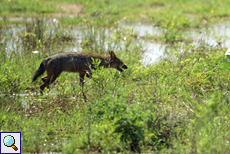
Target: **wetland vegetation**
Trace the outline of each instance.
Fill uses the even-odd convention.
[[[1,0],[0,5],[0,116],[0,132],[21,132],[22,138],[22,153],[44,153],[48,152],[68,154],[89,153],[230,153],[230,147],[230,96],[229,92],[230,88],[229,56],[224,55],[230,45],[230,0],[135,0],[49,0]],[[129,68],[122,73],[112,69],[101,69],[93,70],[93,79],[86,79],[83,91],[78,83],[79,78],[77,73],[63,73],[41,96],[39,91],[40,79],[31,84],[33,75],[43,59],[48,56],[62,52],[89,52],[107,54],[109,50],[113,50]]]

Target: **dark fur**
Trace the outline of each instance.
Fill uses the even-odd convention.
[[[36,80],[39,76],[43,74],[46,69],[47,73],[47,76],[42,78],[43,83],[40,87],[41,91],[43,91],[45,87],[47,87],[56,80],[56,79],[63,71],[68,72],[78,72],[80,76],[80,82],[83,86],[84,81],[84,77],[85,75],[89,78],[91,78],[91,70],[96,68],[92,65],[92,58],[101,60],[99,66],[102,66],[106,68],[115,68],[121,72],[123,72],[123,69],[127,69],[128,67],[118,58],[116,56],[113,51],[109,51],[109,55],[105,56],[105,55],[96,54],[92,53],[62,53],[51,56],[44,59],[35,73],[32,79],[32,82]]]

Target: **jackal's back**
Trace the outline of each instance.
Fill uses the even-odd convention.
[[[45,59],[49,59],[47,62],[47,67],[54,67],[54,68],[62,71],[71,72],[84,72],[90,68],[92,64],[92,58],[101,59],[102,62],[105,62],[107,58],[107,56],[97,54],[89,53],[77,53],[71,52],[73,53],[62,53],[51,56]]]

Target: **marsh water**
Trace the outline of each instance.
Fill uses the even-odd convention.
[[[145,37],[150,37],[152,36],[156,38],[160,37],[164,33],[165,29],[157,27],[152,24],[135,23],[131,24],[119,24],[118,29],[128,30],[133,32],[136,35],[135,40],[132,44],[140,47],[143,54],[140,60],[144,66],[153,64],[164,58],[167,58],[167,54],[170,50],[171,53],[176,52],[180,52],[181,49],[172,44],[167,44],[163,42],[152,39],[145,39]],[[203,43],[212,46],[220,45],[227,48],[230,47],[230,22],[224,23],[217,23],[201,29],[193,29],[186,31],[183,35],[184,38],[188,38],[192,40],[191,43],[195,45],[202,42]],[[11,37],[1,38],[1,42],[6,42],[5,49],[6,53],[9,54],[12,52],[16,52],[21,55],[22,47],[22,41],[19,35],[22,35],[22,33],[26,33],[26,28],[23,26],[11,26],[2,33]],[[58,50],[66,52],[77,52],[82,51],[82,44],[87,35],[90,35],[87,29],[76,27],[75,28],[67,29],[64,32],[68,33],[74,37],[74,45],[65,45],[57,49]],[[125,45],[126,37],[121,38],[120,45],[111,43],[109,46],[106,42],[106,37],[102,45],[98,42],[102,47],[103,45],[106,51],[110,48],[121,50],[125,50]],[[101,37],[114,35],[114,29],[105,28],[104,30],[99,33],[96,39],[99,41]],[[58,22],[57,19],[49,19],[49,25],[45,25],[50,28],[45,29],[49,32],[46,33],[52,33]],[[30,51],[33,53],[37,53],[40,51]],[[23,19],[14,19],[17,21]],[[184,45],[182,41],[181,46]],[[31,21],[32,19],[28,20]]]

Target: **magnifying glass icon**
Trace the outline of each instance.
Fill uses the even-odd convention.
[[[12,147],[16,152],[18,149],[14,144],[15,144],[15,140],[13,136],[9,135],[8,135],[4,137],[3,141],[4,145],[8,147]]]

